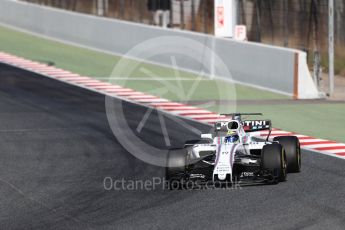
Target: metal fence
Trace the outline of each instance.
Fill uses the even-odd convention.
[[[168,4],[170,6],[166,8],[167,27],[177,28],[195,31],[205,33],[213,33],[213,10],[213,0],[23,0],[30,2],[57,7],[74,11],[86,13],[136,22],[153,25],[162,25],[163,23],[164,12],[157,12],[159,9]],[[150,7],[150,5],[155,7]]]
[[[328,6],[329,0],[238,0],[238,23],[246,25],[248,29],[248,36],[249,40],[254,41],[281,46],[295,48],[306,51],[308,54],[310,65],[322,65],[327,71],[328,61]],[[345,75],[345,5],[345,1],[341,0],[335,0],[335,37],[336,73]]]

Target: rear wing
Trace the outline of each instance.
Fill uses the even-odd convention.
[[[219,114],[225,116],[229,116],[233,118],[231,119],[240,120],[241,120],[242,116],[261,116],[264,114],[260,113],[230,113],[226,114]]]

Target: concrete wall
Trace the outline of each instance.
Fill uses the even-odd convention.
[[[178,66],[189,71],[198,72],[214,73],[220,77],[253,86],[287,94],[299,98],[315,98],[319,96],[314,83],[304,78],[310,78],[306,62],[295,57],[305,59],[305,55],[300,51],[247,42],[239,42],[196,33],[165,29],[127,22],[81,14],[10,0],[0,0],[0,22],[41,35],[116,54],[125,55],[134,47],[150,39],[161,37],[180,37],[184,39],[190,39],[208,47],[224,62],[231,74],[226,74],[222,71],[217,71],[217,67],[213,68],[212,55],[196,57],[192,60],[184,55],[178,55]],[[149,61],[165,65],[171,65],[171,53],[161,55],[149,59]],[[303,87],[309,88],[306,95],[297,82],[309,83]],[[138,59],[134,52],[128,54]],[[296,62],[305,66],[298,66]],[[210,65],[205,68],[204,63]]]

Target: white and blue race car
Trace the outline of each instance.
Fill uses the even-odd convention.
[[[274,137],[272,141],[269,141],[272,126],[270,120],[242,120],[242,115],[263,115],[258,113],[244,114],[236,113],[238,114],[225,114],[233,118],[226,121],[220,121],[214,124],[214,133],[201,134],[201,139],[188,141],[185,143],[184,148],[170,150],[167,158],[166,179],[170,184],[182,186],[189,182],[218,182],[251,184],[260,183],[278,183],[286,180],[287,173],[296,173],[301,171],[301,157],[300,144],[298,138],[294,136],[284,136]],[[266,139],[258,138],[257,131],[268,130],[268,134]]]

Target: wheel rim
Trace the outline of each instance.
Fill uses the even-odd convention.
[[[287,172],[287,168],[286,157],[285,150],[283,150],[282,153],[282,166],[283,170],[282,171],[284,180],[286,178]]]

